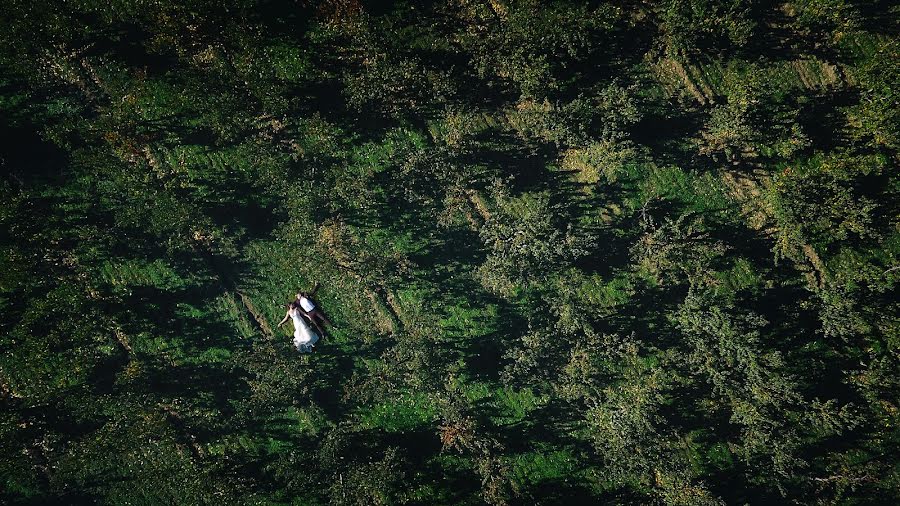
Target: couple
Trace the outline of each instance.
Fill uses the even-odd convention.
[[[295,331],[293,342],[297,350],[301,352],[311,352],[315,344],[324,333],[323,325],[331,325],[329,321],[311,298],[311,294],[298,292],[294,301],[287,305],[288,311],[279,326],[283,325],[288,319],[292,319]],[[307,318],[316,328],[318,333],[312,331],[307,323]],[[313,289],[313,294],[318,287]]]

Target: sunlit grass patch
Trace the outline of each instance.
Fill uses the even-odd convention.
[[[491,418],[499,425],[504,425],[524,421],[531,412],[545,404],[548,400],[547,395],[537,395],[532,390],[527,388],[519,389],[514,389],[507,387],[502,387],[493,391],[491,396],[497,409],[496,415]]]
[[[483,113],[466,111],[447,111],[444,116],[428,122],[428,131],[434,141],[453,147],[461,146],[483,132],[499,125],[498,121],[491,115]]]
[[[391,432],[396,432],[412,430],[422,425],[430,424],[436,419],[438,412],[437,406],[428,395],[421,393],[403,393],[391,399],[387,399],[374,405],[361,408],[356,411],[355,415],[360,428],[369,429],[379,428]]]
[[[315,405],[303,407],[292,407],[283,413],[283,417],[286,427],[305,435],[314,436],[330,428],[332,424],[328,419],[325,413]]]
[[[458,379],[461,391],[468,401],[476,405],[489,405],[490,420],[497,425],[507,425],[525,421],[530,413],[542,406],[548,401],[548,396],[541,394],[536,394],[532,389],[526,388],[518,389],[502,386],[498,387],[486,382],[471,380],[465,381]]]
[[[588,189],[601,182],[610,183],[616,182],[625,165],[633,162],[636,157],[636,150],[630,145],[607,140],[600,142],[593,142],[586,147],[569,149],[564,153],[562,161],[562,169],[566,170],[575,171],[573,177],[576,181],[586,184]]]
[[[157,360],[175,365],[183,362],[184,358],[184,351],[185,343],[184,339],[174,336],[152,336],[146,333],[142,333],[131,337],[132,345],[136,354],[153,357]]]
[[[101,278],[115,288],[119,288],[131,286],[146,286],[158,288],[162,290],[176,290],[192,284],[195,280],[178,272],[175,268],[163,260],[157,259],[150,261],[139,259],[125,259],[116,261],[112,260],[105,261],[99,269]]]
[[[634,190],[626,200],[626,204],[634,211],[652,205],[656,201],[667,201],[678,202],[689,210],[714,215],[733,211],[734,204],[720,179],[712,173],[687,170],[674,166],[645,165],[631,169],[629,173],[631,181],[628,186],[633,186]]]
[[[735,258],[730,269],[722,272],[717,272],[715,275],[719,283],[716,289],[732,294],[745,289],[753,289],[761,286],[763,281],[760,274],[756,270],[751,262],[744,258]]]
[[[248,317],[245,309],[238,307],[240,303],[235,300],[234,294],[229,293],[225,293],[216,298],[216,310],[220,315],[223,320],[229,322],[235,329],[240,337],[244,339],[249,339],[257,333]]]
[[[549,480],[578,480],[577,465],[578,461],[570,451],[565,449],[560,450],[547,448],[546,450],[538,450],[509,457],[508,463],[511,469],[511,479],[522,486],[535,486]]]
[[[374,173],[384,171],[387,167],[408,161],[409,157],[426,148],[428,144],[427,138],[420,132],[407,128],[396,128],[391,130],[378,142],[368,142],[354,149],[351,156],[351,163],[362,173]]]
[[[367,292],[363,282],[335,268],[332,260],[321,258],[321,253],[307,244],[297,244],[276,240],[272,241],[256,241],[246,246],[246,256],[256,267],[257,278],[252,278],[242,290],[253,302],[257,310],[267,318],[270,326],[277,336],[289,336],[292,331],[289,324],[277,329],[275,325],[285,314],[285,305],[293,299],[297,291],[312,289],[316,282],[320,283],[320,288],[315,297],[334,325],[328,331],[331,342],[353,342],[365,335],[377,335],[390,329],[390,321],[383,321],[386,317]],[[246,313],[246,309],[237,302],[239,311]],[[265,284],[257,280],[266,280]]]
[[[579,294],[586,303],[604,308],[615,307],[626,303],[636,291],[632,281],[629,276],[621,273],[610,280],[606,281],[600,276],[595,274],[584,279],[579,289]]]
[[[446,315],[440,322],[442,327],[448,331],[453,338],[476,338],[494,331],[496,327],[494,323],[498,310],[496,304],[487,304],[481,307],[473,307],[469,304],[459,301],[460,303],[445,306],[443,309]]]
[[[222,363],[226,363],[232,355],[232,351],[226,348],[214,347],[210,347],[199,354],[192,362],[199,363],[213,364]]]

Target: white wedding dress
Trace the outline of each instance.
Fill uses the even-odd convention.
[[[315,343],[319,340],[318,334],[314,332],[306,321],[297,309],[292,309],[288,312],[292,319],[295,330],[293,342],[296,349],[300,352],[312,352]]]

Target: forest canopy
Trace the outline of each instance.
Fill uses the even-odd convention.
[[[883,0],[665,0],[640,2],[555,0],[154,0],[3,0],[0,15],[0,500],[5,504],[900,504],[900,6]],[[298,354],[281,319],[296,292],[318,286],[314,299],[332,322],[312,353]]]

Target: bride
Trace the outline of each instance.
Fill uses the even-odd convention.
[[[294,327],[293,340],[294,345],[299,352],[311,352],[315,344],[319,339],[319,335],[313,331],[303,317],[299,308],[293,304],[289,304],[287,313],[279,325],[283,325],[288,319],[292,319]]]

